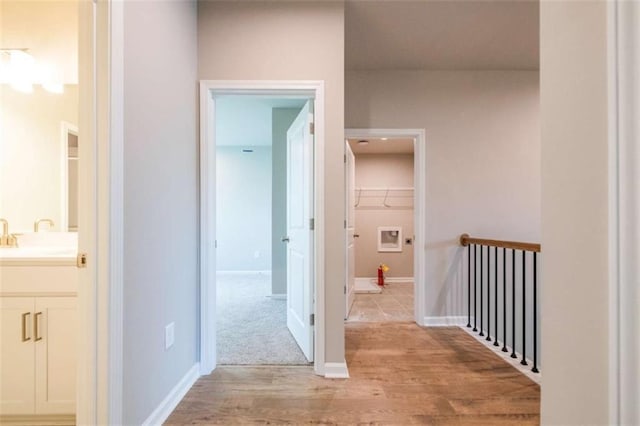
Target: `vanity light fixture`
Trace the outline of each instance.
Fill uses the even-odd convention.
[[[42,63],[38,63],[33,56],[29,53],[27,48],[0,48],[0,84],[7,84],[16,90],[25,93],[33,93],[33,84],[39,84],[45,90],[51,93],[60,94],[64,92],[64,87],[63,83],[54,81],[52,77],[52,68]]]

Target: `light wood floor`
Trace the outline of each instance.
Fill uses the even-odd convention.
[[[170,425],[197,424],[322,424],[328,425],[371,424],[405,425],[410,424],[520,425],[539,424],[539,386],[525,377],[463,331],[454,327],[423,329],[412,323],[351,323],[346,326],[346,354],[351,378],[347,380],[329,380],[314,375],[311,367],[218,367],[213,374],[198,381],[166,422]]]

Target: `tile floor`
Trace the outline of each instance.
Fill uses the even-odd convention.
[[[414,321],[414,283],[388,283],[380,294],[363,293],[357,294],[348,318],[348,322],[375,322],[398,321]]]

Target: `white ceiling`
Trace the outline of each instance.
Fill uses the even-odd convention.
[[[307,99],[290,99],[241,95],[228,96],[220,96],[216,98],[216,144],[220,146],[270,146],[272,138],[272,108],[301,108]]]
[[[414,151],[414,140],[411,138],[391,138],[386,140],[374,138],[365,139],[370,143],[366,144],[357,143],[362,139],[354,139],[346,139],[355,155],[370,154],[412,154]]]
[[[377,1],[347,0],[345,8],[345,62],[347,70],[433,69],[462,70],[485,70],[496,69],[539,70],[539,0],[505,0],[499,1],[477,0],[381,0]]]

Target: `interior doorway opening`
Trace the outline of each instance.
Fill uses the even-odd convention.
[[[324,150],[324,83],[320,81],[235,81],[206,80],[200,83],[201,142],[200,147],[201,239],[200,254],[201,297],[200,362],[201,375],[210,374],[217,365],[218,329],[220,325],[220,313],[217,308],[216,297],[218,284],[216,260],[218,227],[216,217],[223,206],[217,206],[217,177],[216,160],[218,139],[216,128],[220,121],[220,100],[228,96],[249,96],[284,99],[302,99],[306,101],[287,133],[287,235],[272,235],[272,239],[279,238],[281,243],[286,243],[288,282],[286,300],[287,326],[308,361],[313,361],[314,371],[323,376],[327,368],[324,361],[324,206],[323,198]]]
[[[291,207],[289,193],[298,182],[290,178],[288,171],[295,173],[288,165],[288,144],[295,135],[291,126],[308,121],[310,99],[302,97],[295,98],[242,95],[221,95],[216,98],[217,121],[215,126],[216,144],[216,224],[216,266],[217,358],[220,365],[306,365],[313,359],[311,354],[303,352],[304,331],[296,330],[294,325],[301,309],[290,304],[296,293],[297,280],[290,282],[287,238],[291,239],[288,229]]]
[[[347,320],[352,321],[367,322],[410,321],[414,319],[414,252],[413,248],[415,219],[414,210],[414,138],[352,138],[347,140],[346,149],[348,207],[349,211],[347,216],[348,242],[347,250],[350,282],[347,309]]]
[[[425,154],[425,132],[421,129],[347,129],[345,133],[346,237],[346,260],[345,317],[347,321],[402,321],[413,320],[420,325],[425,325],[428,320],[425,316],[425,231],[425,189],[426,185]]]

